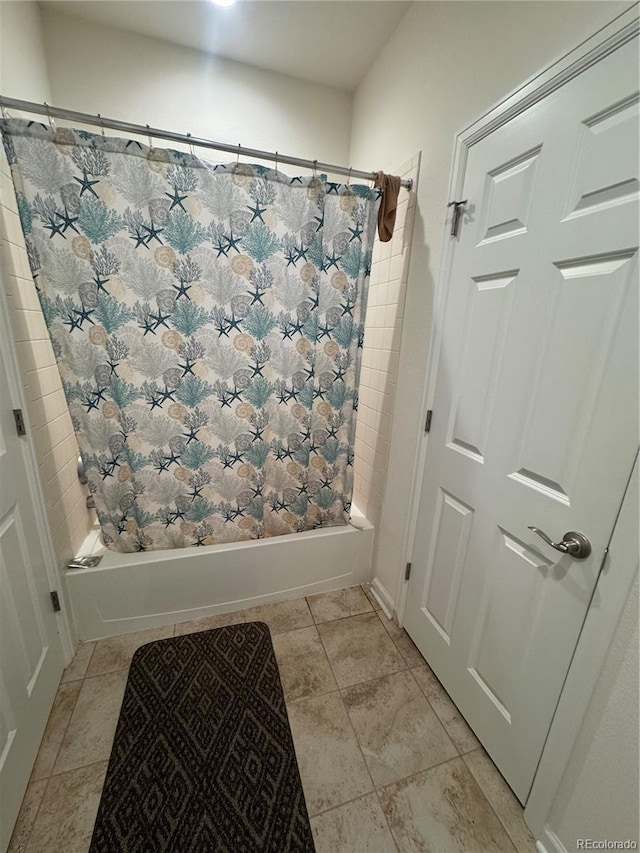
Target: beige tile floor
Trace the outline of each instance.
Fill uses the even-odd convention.
[[[248,621],[264,621],[269,625],[279,666],[317,853],[385,853],[499,851],[535,851],[535,844],[523,820],[522,808],[407,635],[385,617],[365,587],[355,588],[259,607],[81,645],[76,656],[62,678],[8,853],[86,853],[89,844],[131,658],[137,647],[157,639]]]

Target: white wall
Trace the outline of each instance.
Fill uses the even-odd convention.
[[[8,2],[0,2],[0,37],[1,41],[0,62],[0,91],[5,95],[25,99],[50,101],[50,90],[39,13],[36,3],[26,0],[18,3]]]
[[[6,157],[3,148],[0,152],[0,259],[26,404],[26,412],[36,449],[39,472],[57,564],[61,568],[78,551],[89,529],[90,518],[85,506],[85,496],[76,476],[77,447],[54,356],[31,277]],[[0,92],[8,96],[41,102],[51,100],[38,8],[34,2],[0,2]]]
[[[568,852],[575,849],[578,838],[640,841],[639,832],[638,734],[640,725],[638,701],[639,690],[638,582],[637,577],[609,650],[606,666],[597,683],[589,709],[582,725],[547,823]]]
[[[385,530],[380,529],[374,570],[378,581],[396,606],[406,557],[404,551],[411,485],[418,444],[422,437],[421,400],[426,373],[434,290],[438,275],[446,217],[447,192],[455,134],[474,121],[517,86],[584,40],[630,4],[609,2],[414,2],[355,93],[350,162],[356,167],[389,169],[421,149],[422,158],[399,362],[388,473],[382,514]]]
[[[59,106],[182,132],[230,143],[340,164],[348,160],[351,113],[351,96],[344,92],[202,53],[186,47],[60,15],[46,8],[42,10],[43,29],[53,100]],[[233,159],[227,155],[211,151],[207,158],[216,161]],[[153,14],[162,14],[162,3],[155,3]]]

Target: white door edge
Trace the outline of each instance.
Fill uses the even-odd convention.
[[[628,590],[637,570],[631,562],[629,578],[601,576],[598,586],[601,608],[597,620],[589,610],[539,765],[525,811],[525,820],[536,836],[542,833],[577,734],[605,660],[610,641],[621,616]],[[544,70],[538,73],[473,123],[454,137],[454,153],[449,184],[449,200],[458,199],[463,186],[468,151],[473,145],[503,125],[636,37],[640,31],[639,4],[635,4]],[[440,331],[446,306],[447,290],[455,243],[447,227],[435,294],[431,341],[429,351],[427,376],[422,392],[422,424],[432,403],[442,342]],[[428,439],[428,435],[422,433],[416,442],[417,450],[404,538],[404,561],[409,561],[413,551]],[[396,612],[402,626],[406,606],[408,583],[400,576],[395,592]]]
[[[1,268],[0,270],[0,349],[9,381],[12,407],[22,410],[27,427],[26,442],[23,446],[23,453],[30,495],[35,509],[37,532],[45,560],[47,579],[51,590],[57,590],[62,602],[62,610],[56,614],[57,628],[61,643],[64,665],[68,666],[72,659],[77,645],[75,627],[72,621],[70,604],[64,584],[64,579],[57,563],[36,461],[36,454],[16,358],[13,332],[8,319],[9,314]]]
[[[607,658],[608,652],[638,570],[638,539],[640,452],[636,459],[613,533],[608,556],[599,576],[594,596],[598,601],[598,606],[589,608],[549,732],[525,810],[525,819],[535,836],[554,835],[546,825],[578,732],[590,704],[593,692]]]
[[[630,7],[575,48],[561,57],[545,69],[537,73],[454,137],[454,152],[450,177],[448,198],[452,200],[460,198],[464,182],[468,152],[473,145],[607,56],[637,36],[640,29],[640,3],[636,2]],[[442,339],[440,332],[446,306],[447,289],[456,240],[450,237],[448,217],[441,256],[442,261],[435,289],[432,333],[427,363],[427,373],[421,396],[421,425],[425,423],[426,413],[432,404]],[[410,561],[414,545],[428,436],[421,432],[416,441],[416,457],[410,491],[411,495],[404,534],[404,563]],[[408,584],[401,575],[395,590],[396,614],[401,626],[404,618]]]

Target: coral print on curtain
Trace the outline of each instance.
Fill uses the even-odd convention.
[[[121,552],[184,547],[264,537],[347,523],[351,500],[354,429],[366,295],[379,192],[366,186],[334,184],[318,178],[291,178],[256,165],[213,165],[186,153],[143,146],[137,142],[11,119],[0,122],[13,179],[32,272],[54,348],[79,445],[107,546]]]

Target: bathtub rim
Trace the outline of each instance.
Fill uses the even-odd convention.
[[[189,559],[196,556],[262,547],[272,543],[286,543],[291,537],[297,540],[312,539],[320,536],[333,535],[342,532],[373,530],[374,527],[360,510],[352,505],[349,522],[345,524],[260,539],[251,539],[211,545],[128,553],[112,551],[103,544],[100,537],[101,531],[99,524],[94,525],[85,538],[79,552],[75,557],[98,556],[103,558],[97,567],[75,568],[65,567],[65,572],[78,574],[125,566],[145,564],[149,562],[159,562]]]
[[[99,529],[91,530],[81,554],[100,553],[104,558],[97,567],[65,570],[64,578],[79,637],[84,642],[202,618],[247,608],[355,586],[370,581],[375,529],[362,515],[354,514],[354,523],[262,539],[209,546],[121,555],[106,549],[99,540]]]

